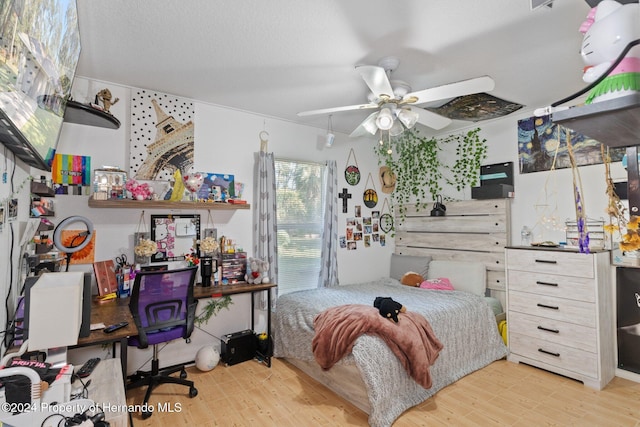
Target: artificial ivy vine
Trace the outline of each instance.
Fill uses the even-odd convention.
[[[479,180],[479,171],[481,166],[481,162],[487,158],[487,150],[486,139],[481,139],[479,135],[480,128],[477,128],[464,134],[451,135],[441,141],[444,143],[456,143],[456,159],[453,165],[449,169],[453,178],[446,180],[448,184],[461,191],[467,186],[472,187],[476,186]]]
[[[480,138],[479,133],[479,127],[464,134],[452,135],[439,140],[433,137],[429,139],[419,134],[419,130],[415,128],[407,131],[385,143],[378,144],[374,149],[378,157],[379,164],[388,166],[396,175],[396,186],[392,196],[399,217],[402,222],[406,215],[406,205],[414,201],[417,211],[426,209],[429,202],[435,200],[437,195],[442,193],[442,181],[460,191],[467,186],[475,186],[479,180],[479,172],[482,161],[487,158],[487,150],[486,139]],[[456,144],[454,163],[450,166],[443,163],[439,155],[444,144]]]
[[[195,319],[195,323],[200,327],[203,323],[208,324],[209,319],[213,316],[217,315],[218,312],[224,308],[229,309],[230,304],[233,304],[232,300],[230,296],[226,295],[226,296],[218,298],[214,298],[210,299],[203,309],[203,310]]]
[[[435,138],[428,139],[419,135],[419,130],[415,129],[410,131],[405,131],[399,136],[390,141],[388,146],[383,144],[376,146],[375,150],[378,155],[379,163],[387,166],[396,174],[396,185],[392,197],[402,219],[406,213],[406,206],[412,199],[416,199],[416,206],[418,210],[426,208],[427,192],[431,195],[429,200],[433,200],[441,191],[442,171],[441,165],[438,155],[440,149]]]

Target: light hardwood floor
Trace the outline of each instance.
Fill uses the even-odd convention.
[[[394,427],[408,426],[640,426],[640,384],[617,377],[600,392],[585,387],[579,382],[538,369],[501,360],[469,375],[442,390],[423,403],[407,411],[394,423]],[[163,384],[152,393],[151,403],[155,406],[166,402],[179,403],[182,411],[172,413],[156,412],[145,421],[137,414],[133,415],[134,426],[252,426],[367,426],[367,415],[313,380],[285,361],[273,358],[272,369],[252,360],[229,367],[218,365],[214,370],[204,373],[193,367],[187,369],[190,378],[195,381],[200,394],[191,400],[187,395],[188,388]],[[144,390],[132,390],[127,393],[127,403],[131,405],[142,401]]]

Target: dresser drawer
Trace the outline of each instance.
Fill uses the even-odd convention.
[[[509,312],[517,312],[576,324],[591,327],[596,327],[596,309],[595,304],[578,301],[552,297],[525,292],[513,291],[509,291],[508,308]]]
[[[577,277],[594,278],[594,263],[592,255],[569,252],[532,250],[507,250],[506,253],[508,269],[513,270],[517,270]]]
[[[560,321],[516,312],[508,312],[508,322],[509,332],[521,335],[524,335],[541,340],[595,353],[597,352],[597,337],[595,328]]]
[[[553,343],[523,335],[509,332],[509,346],[512,353],[538,361],[582,375],[597,378],[598,372],[598,367],[597,354],[580,350],[559,344]]]
[[[596,300],[595,283],[594,279],[589,278],[565,276],[537,273],[527,271],[509,270],[508,275],[508,284],[509,290],[523,291],[541,295],[545,295],[594,303]]]

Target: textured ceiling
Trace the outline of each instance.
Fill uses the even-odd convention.
[[[327,117],[297,117],[297,112],[366,102],[368,89],[353,67],[360,64],[377,65],[379,58],[391,55],[401,59],[391,78],[405,81],[417,90],[483,75],[492,76],[497,85],[491,94],[532,108],[545,106],[584,87],[581,77],[582,63],[578,52],[582,36],[577,30],[590,8],[583,0],[556,0],[552,6],[530,11],[529,0],[319,0],[246,0],[240,1],[204,0],[78,0],[82,52],[77,72],[79,76],[162,92],[323,128],[327,127]],[[333,114],[333,130],[349,134],[367,116],[365,110]],[[456,121],[445,131],[469,123]]]

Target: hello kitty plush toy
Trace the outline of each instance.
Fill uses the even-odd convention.
[[[634,3],[622,4],[613,0],[603,0],[591,10],[585,22],[581,25],[580,30],[584,35],[581,51],[581,55],[586,66],[584,70],[583,81],[589,83],[596,81],[612,65],[628,43],[640,38],[640,3]],[[585,103],[588,104],[615,98],[640,91],[640,46],[635,46],[629,52],[608,76],[591,90]]]

